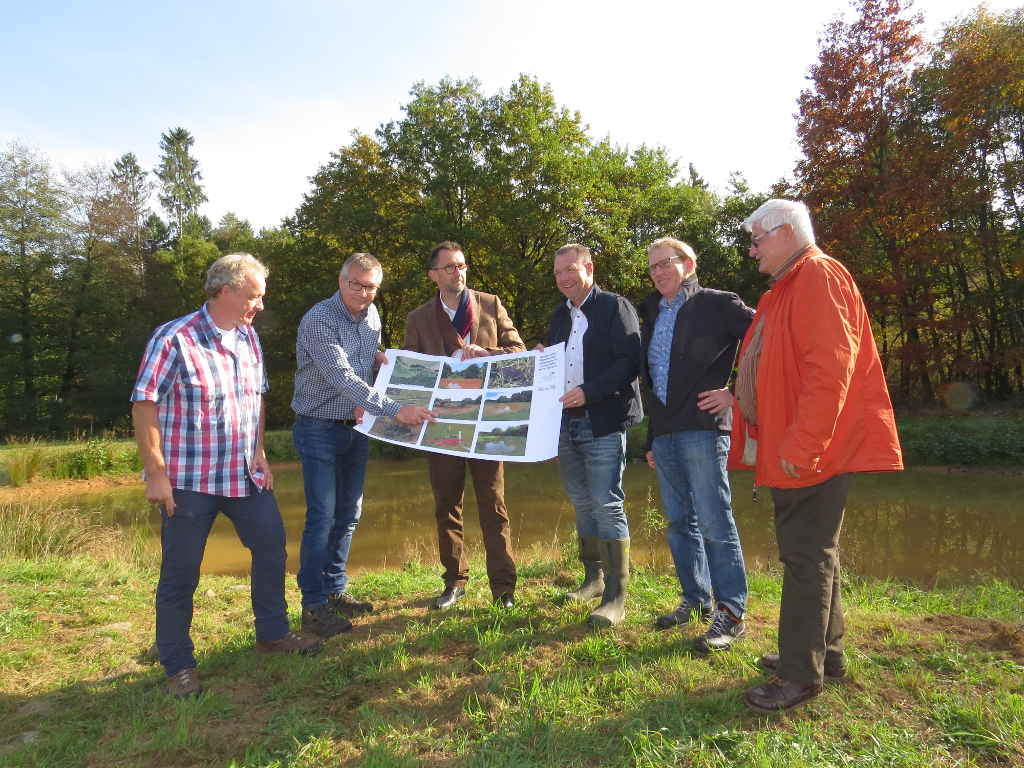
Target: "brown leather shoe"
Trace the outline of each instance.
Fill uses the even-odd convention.
[[[836,681],[844,679],[847,674],[845,659],[842,654],[836,654],[826,653],[824,663],[824,677],[829,680]],[[774,674],[778,671],[780,656],[776,653],[762,655],[758,660],[759,666],[766,671]]]
[[[772,676],[767,683],[757,686],[746,691],[745,700],[749,707],[762,712],[775,712],[789,709],[803,702],[820,694],[822,689],[820,684],[803,685],[797,682],[783,680],[776,676]]]
[[[265,643],[257,642],[256,649],[263,653],[280,653],[306,655],[314,655],[322,650],[323,644],[321,640],[315,637],[309,637],[293,632],[289,632],[277,640]]]
[[[167,677],[165,688],[168,694],[176,698],[183,699],[197,696],[201,693],[202,689],[199,679],[198,673],[195,667],[186,667],[175,674]]]

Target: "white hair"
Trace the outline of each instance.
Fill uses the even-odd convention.
[[[742,225],[746,231],[750,232],[755,224],[759,224],[764,231],[788,224],[800,246],[816,243],[809,212],[806,206],[800,202],[781,199],[770,199],[764,203],[744,220]]]
[[[205,292],[209,298],[215,298],[220,292],[222,288],[229,285],[236,289],[242,287],[247,273],[252,273],[266,279],[269,271],[267,267],[253,256],[247,253],[234,253],[220,257],[208,268],[205,286]]]

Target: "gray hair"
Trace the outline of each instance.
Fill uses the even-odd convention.
[[[379,273],[382,278],[383,272],[381,262],[369,253],[357,252],[351,255],[346,259],[341,268],[339,274],[342,279],[347,279],[350,266],[354,265],[359,269],[365,271],[374,271]]]
[[[800,247],[815,243],[815,237],[808,209],[804,203],[781,199],[769,199],[743,221],[742,225],[746,231],[751,232],[754,224],[758,224],[766,231],[780,226],[789,225]]]
[[[226,285],[236,289],[241,287],[244,283],[246,274],[253,273],[265,279],[269,273],[268,268],[251,254],[247,253],[233,253],[220,257],[208,269],[204,288],[208,298],[215,298]]]
[[[591,249],[586,246],[575,243],[570,243],[558,248],[555,254],[555,258],[567,253],[571,252],[576,254],[576,260],[581,261],[585,264],[593,262]]]
[[[654,241],[648,246],[647,251],[648,256],[656,249],[660,247],[667,247],[673,250],[680,259],[690,258],[695,266],[697,262],[697,256],[692,247],[688,244],[674,237],[663,237]]]

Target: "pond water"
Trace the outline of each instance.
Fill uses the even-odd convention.
[[[971,583],[994,576],[1024,586],[1024,476],[997,473],[953,474],[916,470],[905,472],[855,476],[840,541],[844,566],[848,572],[929,586]],[[355,535],[350,558],[350,571],[399,567],[413,556],[434,563],[436,550],[432,499],[424,459],[371,461],[367,475],[362,519]],[[574,537],[574,513],[562,489],[555,462],[536,464],[506,464],[506,499],[512,523],[513,544],[516,551],[554,546]],[[627,466],[625,485],[635,558],[670,568],[670,558],[663,538],[654,473],[641,463]],[[752,502],[752,472],[731,473],[736,517],[748,565],[764,565],[777,560],[770,493],[762,488],[760,503]],[[82,496],[72,500],[78,507],[103,509],[112,519],[124,523],[144,517],[154,538],[159,534],[159,516],[147,509],[141,485]],[[275,467],[276,489],[287,532],[290,570],[296,568],[304,514],[301,472],[296,464]],[[229,521],[220,515],[210,535],[203,566],[204,572],[240,574],[248,572],[249,560]],[[471,480],[467,477],[466,505],[467,546],[471,554],[482,551]]]

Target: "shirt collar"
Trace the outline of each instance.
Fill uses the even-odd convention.
[[[206,302],[201,307],[199,312],[200,322],[200,330],[205,337],[208,343],[214,343],[223,333],[215,323],[209,311]],[[251,326],[243,323],[235,325],[231,330],[237,331],[240,337],[250,341]]]
[[[695,272],[682,282],[679,290],[671,302],[662,295],[659,300],[659,306],[663,309],[675,309],[680,306],[698,290],[698,283]]]
[[[332,298],[335,300],[336,308],[343,316],[345,318],[354,323],[358,323],[366,318],[369,312],[369,309],[372,303],[357,317],[352,314],[352,313],[342,300],[340,295],[340,291],[336,291]]]
[[[587,295],[577,308],[570,299],[566,299],[566,306],[571,313],[575,309],[581,310],[595,293],[596,289],[596,283],[591,288]]]

